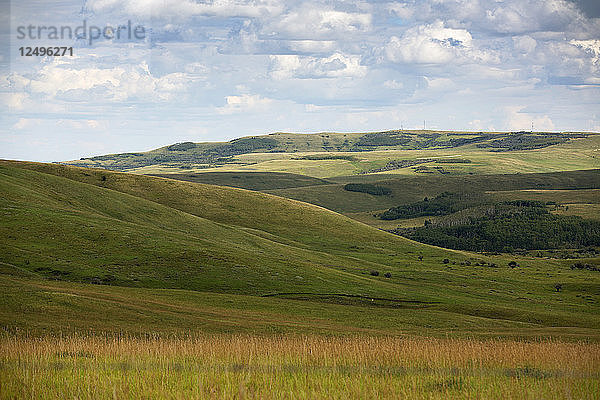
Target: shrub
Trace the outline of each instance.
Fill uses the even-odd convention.
[[[554,289],[555,287],[556,292],[560,292],[563,286],[561,283],[558,283],[554,285]]]
[[[370,275],[375,276],[379,276],[379,271],[373,270],[371,272],[370,270]]]
[[[577,269],[583,270],[584,269],[586,270],[600,272],[600,268],[594,266],[589,264],[584,264],[580,262],[576,262],[575,264],[571,265],[571,267],[570,267],[572,270]]]
[[[449,264],[450,260],[448,258],[444,258],[443,261],[444,264]]]
[[[387,278],[391,278],[392,276],[393,275],[389,272],[387,272],[383,275]]]

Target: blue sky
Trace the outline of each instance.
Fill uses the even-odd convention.
[[[363,131],[403,128],[426,128],[462,130],[516,130],[531,129],[555,131],[600,131],[600,12],[597,1],[539,0],[318,1],[257,0],[90,0],[84,1],[0,0],[4,9],[0,34],[2,38],[0,81],[0,158],[53,161],[117,152],[141,151],[177,142],[226,140],[241,136],[274,132]],[[18,38],[18,26],[80,26],[85,19],[87,26],[112,27],[128,23],[145,28],[144,38],[98,39],[91,44],[83,39]],[[20,57],[20,46],[74,46],[74,57]]]

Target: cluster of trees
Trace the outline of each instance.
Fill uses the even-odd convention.
[[[207,153],[213,154],[224,157],[242,154],[258,150],[265,150],[267,151],[272,150],[277,147],[279,142],[275,139],[264,137],[250,137],[246,138],[234,139],[228,143],[215,147],[207,151]]]
[[[531,201],[516,201],[496,204],[487,214],[469,218],[462,218],[461,223],[445,224],[428,224],[423,227],[397,230],[396,233],[417,241],[443,247],[461,250],[511,252],[520,249],[528,250],[539,249],[574,248],[600,245],[600,222],[572,216],[561,216],[550,214],[545,207],[543,203]]]
[[[398,134],[394,133],[369,133],[361,136],[359,140],[356,144],[358,146],[394,146],[407,144],[411,141],[411,137],[407,135]]]
[[[169,151],[186,151],[192,149],[196,147],[196,144],[192,142],[181,142],[183,143],[178,143],[168,146],[167,149]]]
[[[501,139],[493,140],[486,143],[479,144],[478,147],[483,148],[491,148],[496,151],[528,150],[542,148],[558,144],[563,143],[574,137],[573,135],[540,133],[520,132],[509,134],[509,135]]]
[[[463,201],[465,196],[459,194],[448,192],[444,192],[439,195],[430,199],[426,197],[421,201],[391,208],[381,214],[379,219],[386,220],[405,219],[426,216],[438,216],[451,214],[467,207],[467,204]]]
[[[357,192],[361,192],[379,196],[382,195],[389,195],[393,192],[389,188],[372,184],[358,183],[352,183],[344,185],[344,190],[348,191]]]
[[[576,269],[583,270],[587,270],[596,272],[600,272],[600,267],[597,267],[590,264],[585,263],[585,264],[581,262],[577,262],[569,267],[573,270]]]

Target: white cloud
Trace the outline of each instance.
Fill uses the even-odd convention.
[[[571,40],[569,43],[574,46],[581,48],[589,54],[593,63],[596,64],[600,64],[600,40]]]
[[[346,55],[340,53],[336,53],[328,57],[322,58],[293,55],[279,55],[271,56],[272,65],[271,75],[274,79],[303,78],[331,78],[350,77],[359,78],[365,76],[367,70],[366,66],[361,65],[360,56]]]
[[[86,5],[89,10],[98,13],[118,13],[145,18],[186,18],[195,16],[256,17],[267,14],[277,14],[282,11],[281,2],[276,0],[216,0],[205,2],[198,2],[190,0],[87,0]]]
[[[407,0],[389,5],[388,9],[395,13],[400,17],[412,19],[422,22],[428,22],[437,19],[443,19],[453,28],[466,28],[470,30],[508,34],[518,34],[541,31],[557,32],[574,31],[583,32],[590,29],[590,23],[572,1],[563,0],[412,0]]]
[[[404,88],[404,84],[401,82],[397,81],[393,79],[394,80],[388,80],[383,83],[383,86],[390,89],[400,89]]]
[[[90,67],[84,68],[76,68],[60,63],[53,63],[45,65],[34,74],[24,75],[13,73],[7,79],[13,83],[12,90],[19,90],[12,94],[11,105],[18,107],[26,97],[28,92],[43,95],[50,99],[57,98],[72,100],[111,102],[121,102],[131,100],[141,100],[149,102],[171,100],[178,94],[184,92],[189,82],[189,77],[184,73],[173,73],[158,77],[153,76],[148,69],[148,65],[143,62],[138,65],[125,65],[109,68]]]
[[[454,82],[450,79],[446,78],[431,78],[425,77],[427,84],[428,89],[438,91],[445,91],[454,89],[456,86]]]
[[[295,52],[310,53],[314,53],[331,52],[335,49],[337,44],[335,41],[327,40],[294,40],[288,42],[291,50]]]
[[[41,123],[42,122],[38,119],[34,119],[20,118],[18,120],[12,127],[17,130],[21,130],[29,128],[34,125],[40,125]]]
[[[531,53],[535,50],[537,45],[537,41],[528,35],[519,36],[513,37],[514,48],[520,52],[526,54]]]
[[[387,59],[393,62],[404,63],[442,64],[474,54],[471,34],[466,29],[457,29],[445,28],[443,21],[437,21],[432,24],[418,26],[407,30],[402,37],[393,36],[387,44],[385,48],[385,52]]]
[[[4,93],[0,94],[1,101],[8,109],[13,110],[23,110],[28,99],[28,94],[21,92],[16,93]]]
[[[324,8],[318,4],[304,3],[299,8],[290,11],[277,20],[272,25],[275,32],[293,37],[295,39],[317,39],[319,38],[330,39],[332,35],[336,37],[343,34],[368,31],[371,28],[372,18],[371,14],[365,13],[351,13]]]
[[[226,102],[226,106],[218,108],[218,113],[223,114],[231,114],[240,112],[257,111],[265,112],[274,102],[273,99],[261,97],[260,95],[252,95],[244,94],[239,96],[228,96],[225,98]]]
[[[554,131],[556,128],[551,118],[547,115],[537,115],[520,112],[526,107],[522,106],[509,106],[505,108],[506,117],[506,121],[505,123],[508,129],[512,131],[530,131],[533,122],[534,131]]]
[[[569,25],[583,19],[582,15],[573,3],[563,0],[523,0],[521,1],[499,2],[488,2],[485,18],[485,22],[488,23],[490,28],[502,33],[514,33],[531,32],[539,30],[556,31],[560,31],[566,29]]]

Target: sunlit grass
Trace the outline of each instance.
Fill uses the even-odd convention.
[[[7,337],[0,340],[0,398],[7,398],[273,398],[406,398],[429,399],[462,398],[527,399],[596,398],[600,392],[600,344],[543,341],[535,342],[373,337],[334,338],[319,336],[237,336],[221,335],[190,338],[62,337],[27,338]]]

